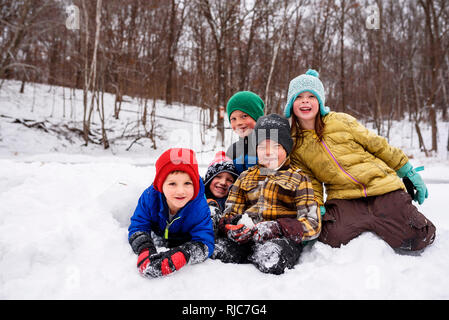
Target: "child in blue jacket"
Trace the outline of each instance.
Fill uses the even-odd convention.
[[[131,220],[128,239],[133,251],[138,255],[137,267],[141,274],[148,277],[158,277],[170,274],[189,264],[199,263],[210,257],[214,249],[214,232],[209,208],[204,193],[204,185],[199,175],[195,154],[191,149],[177,148],[166,150],[156,162],[156,174],[153,184],[142,193]],[[165,239],[170,250],[158,253],[152,239],[151,232]]]

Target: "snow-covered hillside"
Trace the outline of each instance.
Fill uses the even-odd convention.
[[[152,164],[165,149],[175,146],[190,147],[197,151],[202,175],[216,150],[212,150],[216,135],[213,129],[208,131],[205,146],[199,138],[198,107],[164,106],[160,100],[157,104],[157,114],[166,118],[160,118],[158,130],[164,138],[157,141],[158,150],[152,150],[149,140],[133,146],[129,152],[125,150],[132,141],[121,140],[108,151],[96,146],[83,147],[81,139],[70,141],[41,130],[27,128],[21,124],[10,122],[17,117],[59,124],[82,119],[82,92],[76,91],[75,118],[70,118],[66,89],[66,118],[62,117],[62,88],[53,88],[43,85],[27,85],[24,95],[18,93],[20,82],[9,81],[4,84],[0,96],[0,299],[242,299],[449,299],[449,215],[445,198],[449,193],[449,163],[445,149],[447,139],[448,123],[439,122],[440,153],[431,158],[426,158],[417,149],[418,140],[407,123],[394,124],[391,143],[405,150],[415,166],[425,165],[425,170],[421,173],[429,188],[429,197],[419,209],[437,226],[436,241],[420,255],[399,255],[374,234],[366,233],[337,250],[318,242],[305,249],[296,267],[279,276],[263,274],[251,265],[234,265],[212,260],[193,266],[188,266],[171,276],[151,280],[141,277],[136,270],[136,259],[127,241],[127,228],[138,198],[143,190],[151,184],[155,172]],[[119,121],[107,120],[114,131],[109,135],[120,135],[128,123],[137,117],[134,112],[123,112]],[[123,107],[130,111],[138,109],[137,101],[128,97],[129,102]],[[112,114],[113,96],[106,95],[105,102]],[[227,129],[226,140],[227,144],[234,138]],[[423,132],[428,137],[431,129],[424,128]],[[186,119],[185,123],[167,118]]]

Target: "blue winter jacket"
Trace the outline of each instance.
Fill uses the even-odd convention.
[[[136,232],[141,231],[150,233],[153,232],[167,240],[170,247],[178,246],[188,241],[204,243],[208,248],[208,258],[212,255],[214,248],[214,232],[209,208],[204,193],[205,187],[200,177],[200,189],[198,195],[177,212],[171,223],[168,223],[168,215],[169,211],[165,196],[160,192],[155,190],[152,185],[144,191],[138,201],[137,206],[131,219],[131,223],[128,229],[129,232],[128,239]]]
[[[232,159],[235,166],[239,174],[257,164],[256,142],[255,137],[254,130],[248,137],[241,138],[230,146],[226,152],[226,156]]]

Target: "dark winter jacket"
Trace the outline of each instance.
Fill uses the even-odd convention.
[[[204,185],[200,177],[200,189],[196,198],[190,201],[181,209],[176,214],[171,223],[168,222],[169,211],[165,196],[160,192],[155,190],[152,185],[144,191],[139,199],[128,230],[129,232],[128,239],[134,239],[133,234],[139,233],[151,234],[151,231],[167,240],[169,247],[175,247],[187,242],[200,242],[207,246],[208,252],[208,258],[213,253],[214,247],[214,232],[209,208],[204,193]]]
[[[226,152],[226,156],[232,159],[235,166],[239,174],[253,166],[257,164],[256,144],[254,131],[248,136],[243,138],[239,138],[239,140],[231,145]]]

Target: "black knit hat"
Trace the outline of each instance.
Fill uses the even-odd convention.
[[[268,114],[270,115],[263,116],[258,119],[254,129],[256,136],[257,140],[256,145],[267,139],[273,140],[282,145],[288,156],[292,150],[293,145],[293,141],[291,137],[290,129],[290,125],[287,119],[283,116],[276,114]]]

